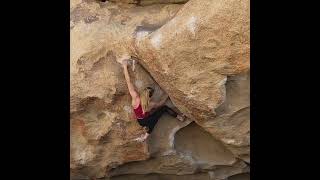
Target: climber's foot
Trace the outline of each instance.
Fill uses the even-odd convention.
[[[145,141],[149,135],[150,134],[146,133],[142,136],[142,141]]]
[[[184,115],[177,115],[177,119],[181,121],[182,123],[186,118],[186,116]]]
[[[134,139],[140,142],[144,142],[147,138],[149,135],[150,134],[146,133],[144,134],[138,138]]]

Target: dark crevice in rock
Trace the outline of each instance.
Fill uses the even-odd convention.
[[[135,31],[134,31],[133,35],[136,40],[142,37],[138,37],[143,35],[146,36],[159,29],[164,25],[172,19],[166,19],[161,22],[157,22],[157,24],[151,24],[146,21],[147,20],[142,21],[140,25],[136,27]],[[175,18],[173,17],[175,16],[171,17],[171,18]]]
[[[248,71],[248,72],[236,75],[237,76],[228,76],[227,79],[225,86],[226,90],[226,98],[222,104],[218,107],[215,110],[217,114],[217,116],[222,115],[228,113],[230,113],[230,108],[237,106],[244,105],[240,104],[240,103],[244,102],[249,102],[250,98],[249,95],[250,95],[249,91],[250,85],[250,71]],[[251,105],[248,103],[247,106]]]
[[[99,140],[99,145],[103,145],[111,142],[111,140],[109,136],[110,132],[109,130],[109,132],[102,136]]]
[[[225,180],[250,180],[250,173],[241,173],[243,174],[239,174],[231,176]]]
[[[161,98],[157,92],[163,92],[162,96],[164,95],[168,95],[169,97],[165,104],[167,106],[172,109],[172,110],[178,114],[182,114],[182,113],[174,104],[170,98],[169,94],[165,91],[165,89],[160,86],[160,85],[153,77],[145,67],[143,64],[139,63],[139,59],[135,57],[130,57],[133,59],[137,61],[138,61],[139,65],[142,69],[142,70],[146,72],[151,79],[152,79],[154,83],[149,85],[147,85],[155,90],[155,92],[152,98],[151,99],[155,101],[159,101]],[[133,78],[134,79],[135,79],[134,75]]]
[[[129,4],[133,4],[137,6],[149,6],[159,4],[184,4],[188,2],[190,0],[133,0],[125,2],[125,3]],[[119,0],[109,0],[108,2],[120,3],[123,1]],[[102,2],[102,0],[97,0],[100,2]]]
[[[242,161],[249,167],[250,167],[250,163],[245,161]]]
[[[135,31],[136,34],[140,32],[147,32],[149,34],[154,31],[160,28],[162,26],[158,25],[146,24],[142,24],[141,26],[137,26],[136,30]]]
[[[79,111],[75,112],[75,114],[78,113],[82,113],[86,111],[87,109],[87,107],[92,107],[92,105],[93,105],[95,101],[99,100],[99,98],[97,97],[87,97],[83,99],[82,99],[79,104],[77,108],[78,110]]]
[[[224,164],[232,164],[235,160],[233,155],[224,145],[201,127],[194,122],[185,127],[179,130],[175,135],[175,142],[174,144],[177,151],[189,156],[198,161],[208,162],[212,162],[223,165]]]

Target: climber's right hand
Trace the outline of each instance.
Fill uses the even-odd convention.
[[[127,54],[125,54],[121,56],[119,60],[120,60],[119,63],[120,61],[122,65],[126,65],[129,63],[127,61],[132,57]]]
[[[121,62],[123,66],[127,67],[128,64],[128,60],[126,58],[125,60],[121,60],[123,61]]]

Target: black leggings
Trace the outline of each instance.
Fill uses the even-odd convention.
[[[138,122],[141,126],[149,128],[148,129],[147,133],[148,131],[149,135],[153,130],[153,129],[161,116],[164,112],[168,112],[171,115],[175,117],[177,117],[178,114],[174,111],[168,107],[166,106],[162,106],[162,107],[158,109],[153,113],[147,117],[143,119],[138,119]]]

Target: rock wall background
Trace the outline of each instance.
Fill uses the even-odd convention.
[[[71,86],[70,99],[71,117],[70,121],[71,141],[70,157],[71,179],[170,179],[211,179],[249,179],[250,161],[250,70],[249,62],[250,43],[250,9],[248,0],[189,0],[117,0],[104,2],[91,0],[71,0],[70,18],[71,52],[70,62],[71,66]],[[188,119],[182,122],[166,114],[162,116],[148,140],[140,143],[137,139],[145,132],[134,119],[130,99],[119,58],[127,53],[139,61],[134,72],[130,70],[131,77],[138,91],[149,85],[156,89],[155,100],[167,93],[170,97],[166,104],[187,115]]]

